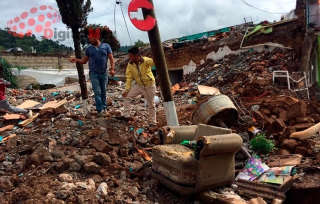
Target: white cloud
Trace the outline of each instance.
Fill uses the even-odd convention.
[[[159,28],[162,40],[167,40],[201,32],[213,30],[244,23],[244,17],[248,21],[252,19],[256,23],[265,20],[273,21],[280,19],[281,14],[271,14],[263,12],[248,6],[241,0],[233,0],[229,1],[223,0],[153,0]],[[117,37],[122,45],[131,45],[125,24],[126,23],[133,43],[139,39],[148,43],[148,36],[146,32],[141,31],[134,27],[129,19],[127,10],[130,0],[122,0],[122,6],[125,22],[123,18],[120,5],[115,5],[115,1],[95,0],[91,0],[91,4],[93,8],[93,12],[89,14],[88,21],[89,24],[95,23],[108,26],[114,31],[116,23]],[[33,7],[39,7],[42,5],[46,5],[58,8],[55,0],[45,0],[40,2],[37,0],[16,0],[12,1],[8,0],[2,0],[0,3],[1,12],[0,13],[0,28],[6,27],[8,20],[13,19],[24,11],[28,11]],[[249,4],[260,9],[273,13],[286,13],[295,8],[296,0],[244,0]],[[54,28],[60,31],[66,31],[66,26],[61,22],[54,24]],[[142,17],[141,12],[133,16]],[[70,39],[67,44],[72,46],[72,42]],[[116,9],[115,20],[114,17],[114,7]]]

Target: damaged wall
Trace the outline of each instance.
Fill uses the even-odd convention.
[[[70,63],[67,58],[69,57],[68,55],[64,56],[55,54],[44,54],[32,53],[34,54],[28,53],[21,54],[9,53],[0,53],[1,57],[7,60],[8,62],[14,66],[25,66],[31,68],[42,68],[46,69],[51,68],[57,68],[61,66],[64,69],[71,69],[76,68],[75,64]],[[88,64],[84,65],[85,70],[86,69],[88,68]]]

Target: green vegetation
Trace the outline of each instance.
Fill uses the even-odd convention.
[[[99,28],[100,32],[100,41],[103,43],[108,43],[110,46],[113,52],[118,51],[120,47],[120,44],[116,37],[113,34],[112,30],[110,30],[107,26],[103,26],[99,24],[89,24],[81,30],[81,35],[80,33],[81,41],[81,45],[84,47],[88,46],[89,44],[88,36],[89,32],[89,28],[92,28],[95,32],[95,29]]]
[[[134,42],[134,46],[138,47],[142,47],[146,45],[148,45],[148,43],[144,43],[144,42],[138,39],[138,41]]]
[[[265,134],[262,134],[258,133],[250,142],[251,150],[259,155],[269,154],[272,151],[276,149],[275,147],[275,143],[271,140],[267,139]]]
[[[33,35],[29,36],[25,35],[21,38],[20,37],[16,37],[12,34],[9,34],[8,29],[4,29],[4,30],[0,28],[0,51],[9,49],[13,47],[19,47],[23,49],[25,53],[31,53],[32,51],[32,46],[36,51],[38,53],[60,53],[61,51],[72,50],[72,48],[59,43],[59,41],[54,41],[50,39],[46,39],[43,36],[41,40],[38,40],[35,35]]]
[[[18,88],[18,84],[16,78],[13,76],[10,68],[12,67],[6,60],[0,57],[0,66],[4,67],[3,68],[3,72],[4,78],[5,79],[11,83],[10,88]],[[18,67],[19,71],[24,68],[26,67]]]

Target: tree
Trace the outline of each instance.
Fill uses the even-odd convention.
[[[86,26],[81,30],[80,38],[81,36],[81,44],[84,48],[85,47],[89,44],[88,36],[89,32],[89,28],[93,29],[94,31],[98,28],[100,31],[100,41],[103,43],[108,43],[110,46],[113,52],[118,51],[119,47],[120,49],[120,44],[117,38],[114,36],[112,30],[108,28],[110,27],[99,25],[101,24],[90,24]]]
[[[84,27],[87,23],[87,18],[89,14],[93,9],[91,6],[91,1],[89,0],[75,0],[56,0],[62,19],[62,22],[68,26],[66,27],[71,28],[74,45],[76,58],[82,58],[80,44],[80,29]],[[81,91],[81,97],[82,95],[84,114],[87,115],[88,113],[87,104],[88,94],[86,82],[84,72],[83,65],[79,63],[76,63]]]
[[[134,42],[134,46],[138,47],[142,47],[149,44],[145,43],[142,41],[138,39],[138,41]]]

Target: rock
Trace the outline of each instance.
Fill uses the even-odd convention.
[[[69,174],[60,174],[59,177],[59,181],[66,182],[71,182],[73,179],[71,175]]]
[[[305,156],[307,152],[307,148],[305,147],[297,147],[295,150],[294,154],[299,154],[303,156],[304,157]]]
[[[289,104],[288,112],[287,117],[288,115],[288,120],[290,120],[298,116],[306,116],[307,109],[307,105],[305,101],[294,99],[298,101],[296,101],[292,103],[289,102],[290,106]],[[287,98],[289,98],[288,96]]]
[[[95,162],[100,165],[105,166],[109,165],[111,163],[111,159],[107,154],[98,152],[98,154],[97,152],[94,158],[94,162]]]
[[[130,186],[129,185],[128,190],[126,194],[130,194],[128,195],[132,198],[136,198],[139,192],[138,188],[134,186]]]
[[[70,166],[70,162],[71,163],[75,160],[66,157],[64,158],[60,161],[57,163],[56,168],[57,172],[60,172],[68,170]]]
[[[98,173],[101,167],[97,164],[93,162],[90,162],[88,163],[83,166],[85,172],[88,173]]]
[[[102,140],[98,138],[97,138],[92,142],[92,146],[98,150],[99,151],[104,153],[108,153],[108,152],[112,151],[113,148],[105,142]]]
[[[92,155],[87,155],[79,156],[79,154],[76,158],[77,163],[81,164],[79,165],[84,165],[86,163],[93,162],[94,160],[94,156]]]
[[[80,171],[82,166],[77,162],[75,161],[71,162],[70,161],[68,171],[73,172],[79,172]]]
[[[89,179],[85,182],[77,182],[74,184],[78,187],[79,187],[90,190],[95,190],[95,182],[91,179]]]
[[[59,199],[64,200],[68,198],[70,194],[71,193],[67,190],[58,190],[55,194],[56,198]]]
[[[56,149],[54,149],[54,150],[50,152],[50,154],[52,157],[56,159],[60,159],[64,157],[65,155],[63,151]]]
[[[279,155],[290,155],[291,154],[290,151],[289,151],[285,149],[279,149],[278,152]]]
[[[61,106],[59,106],[59,107],[54,109],[54,113],[58,115],[63,113],[67,113],[68,111],[67,107],[66,109],[64,105]]]
[[[97,190],[98,193],[104,195],[108,195],[108,190],[107,192],[108,188],[108,185],[104,182],[100,184]]]
[[[5,192],[10,191],[14,186],[14,184],[17,179],[15,176],[1,176],[0,179],[0,191]]]
[[[273,127],[276,132],[280,132],[283,131],[286,126],[283,120],[281,119],[276,119],[272,124]]]
[[[85,202],[84,195],[76,195],[76,200],[77,204],[85,204]]]
[[[281,148],[286,149],[291,152],[294,153],[296,148],[299,144],[296,140],[292,139],[286,139],[282,142],[281,147]]]
[[[129,149],[126,147],[122,146],[119,150],[119,154],[124,157],[127,157],[129,152]]]
[[[109,138],[108,143],[111,145],[118,145],[123,144],[123,139],[122,139],[120,134],[109,134]]]
[[[288,120],[288,111],[284,110],[282,110],[279,114],[279,118],[281,119],[285,122],[289,121]]]
[[[53,161],[53,159],[49,152],[47,152],[49,151],[45,149],[42,149],[38,150],[31,154],[27,159],[27,165],[31,165],[33,164],[37,166],[43,163],[44,162],[48,161],[49,162]]]
[[[62,189],[71,190],[71,189],[76,187],[77,186],[73,183],[63,183],[61,187]]]

